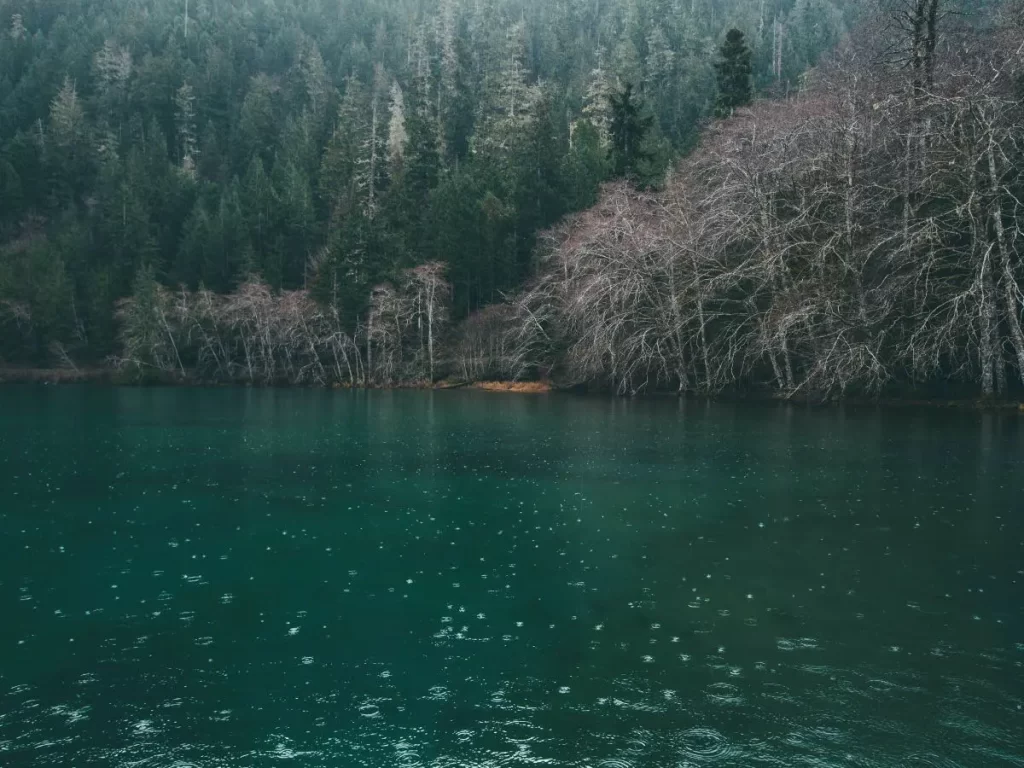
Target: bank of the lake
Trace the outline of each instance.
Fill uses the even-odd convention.
[[[144,381],[111,367],[86,367],[79,369],[55,368],[0,367],[0,384],[79,384],[86,383],[125,386],[148,386],[221,387],[243,389],[257,388],[312,389],[367,391],[422,390],[468,390],[536,395],[556,392],[583,393],[621,397],[601,390],[543,380],[539,381],[467,381],[446,379],[435,382],[408,382],[389,386],[356,387],[340,386],[329,388],[288,384],[276,386],[256,385],[242,381],[208,382],[189,376],[163,374]],[[710,396],[664,391],[644,392],[640,397],[673,398],[726,403],[735,402],[774,404],[780,403],[826,405],[869,406],[897,408],[959,409],[1024,413],[1024,401],[934,396],[925,398],[912,392],[902,397],[849,397],[825,400],[820,398],[761,390],[750,392],[725,392]]]

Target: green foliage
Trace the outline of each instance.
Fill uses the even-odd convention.
[[[321,298],[333,297],[350,327],[364,314],[370,287],[431,259],[449,264],[456,319],[517,287],[528,276],[537,231],[594,201],[599,184],[614,174],[628,174],[641,185],[658,184],[670,157],[692,145],[697,126],[713,106],[715,44],[727,22],[753,33],[763,16],[786,25],[786,77],[794,77],[839,35],[844,17],[833,0],[717,0],[714,15],[697,5],[656,0],[618,0],[597,4],[540,0],[386,0],[293,0],[193,3],[186,41],[180,4],[154,0],[77,0],[73,3],[0,4],[0,253],[18,252],[5,269],[2,300],[40,306],[40,322],[31,321],[31,340],[4,350],[6,358],[44,354],[50,340],[74,343],[81,356],[101,359],[115,350],[112,306],[131,293],[135,274],[145,267],[161,284],[228,292],[257,272],[275,289],[313,287]],[[634,82],[630,104],[645,105],[623,125],[609,166],[611,98]],[[771,61],[755,60],[755,82],[770,81]],[[77,318],[61,316],[55,294]]]
[[[636,177],[640,168],[648,168],[654,157],[648,138],[654,123],[654,116],[648,111],[643,103],[634,93],[632,83],[627,83],[621,92],[612,94],[610,99],[611,111],[610,136],[611,143],[610,160],[614,173],[619,176]]]
[[[718,88],[718,95],[715,107],[716,116],[729,117],[735,109],[748,105],[752,99],[752,75],[751,52],[747,45],[743,32],[737,29],[730,29],[720,52],[721,59],[716,65]]]
[[[567,206],[570,210],[580,210],[591,206],[596,202],[600,183],[607,178],[610,170],[606,152],[602,145],[598,129],[588,120],[577,121],[574,127],[570,149],[564,160],[561,173],[565,184],[565,198]]]

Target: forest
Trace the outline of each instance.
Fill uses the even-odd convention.
[[[543,378],[630,394],[654,390],[707,393],[753,390],[822,397],[946,388],[992,398],[1020,390],[1024,376],[1024,275],[1018,242],[1022,127],[1020,4],[958,0],[879,0],[865,5],[822,0],[340,0],[77,0],[0,3],[0,362],[67,367],[110,363],[138,378],[156,374],[193,380],[371,386],[421,382]]]

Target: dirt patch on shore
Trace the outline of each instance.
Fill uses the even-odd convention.
[[[549,382],[541,381],[523,381],[519,382],[499,381],[493,382],[477,382],[468,386],[473,389],[497,392],[505,392],[529,394],[537,394],[550,392],[554,389]]]

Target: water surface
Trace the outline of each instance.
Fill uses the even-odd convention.
[[[1024,419],[996,415],[729,405],[453,392],[344,393],[285,391],[0,388],[0,766],[262,767],[271,766],[483,768],[528,765],[610,768],[729,766],[1024,766]]]

